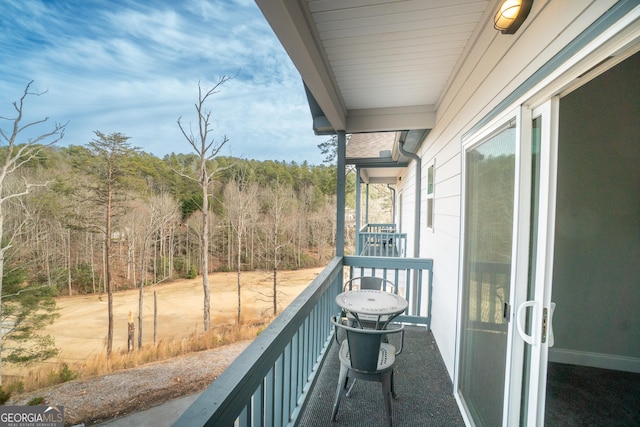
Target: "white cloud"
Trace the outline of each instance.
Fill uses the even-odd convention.
[[[114,5],[91,1],[63,3],[17,2],[7,10],[13,15],[0,18],[0,23],[12,23],[12,30],[0,36],[0,42],[19,40],[22,47],[0,54],[0,93],[4,94],[0,111],[0,116],[20,94],[28,80],[35,79],[37,88],[48,89],[47,95],[30,100],[28,118],[50,117],[57,122],[70,121],[63,144],[83,145],[93,138],[93,131],[120,132],[131,137],[132,144],[160,157],[172,152],[191,152],[190,147],[179,132],[176,121],[181,115],[184,122],[196,121],[193,105],[197,99],[198,80],[204,86],[214,84],[222,75],[233,76],[210,101],[216,139],[225,135],[229,138],[227,154],[262,160],[270,159],[301,162],[321,163],[322,158],[316,145],[327,138],[313,136],[310,117],[300,77],[263,18],[253,1],[199,1],[186,2],[120,3]],[[34,19],[36,23],[28,33],[25,25]]]

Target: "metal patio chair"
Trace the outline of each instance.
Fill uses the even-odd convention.
[[[339,356],[341,366],[332,415],[332,420],[336,422],[340,401],[346,393],[349,378],[381,382],[388,426],[392,426],[392,418],[391,397],[396,398],[393,376],[396,356],[402,352],[404,340],[404,326],[401,325],[397,328],[381,330],[355,328],[342,323],[340,318],[332,316],[331,320],[335,328],[336,340],[340,343]],[[383,336],[392,334],[400,334],[400,343],[398,348],[391,344],[384,341]],[[341,343],[338,338],[338,330],[343,330],[345,337]]]

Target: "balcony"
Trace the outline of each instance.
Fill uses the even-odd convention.
[[[395,224],[367,224],[357,233],[356,242],[356,254],[363,256],[403,257],[406,257],[407,233],[397,233]]]
[[[405,341],[405,349],[398,359],[396,382],[399,398],[394,404],[394,415],[397,425],[464,425],[452,395],[452,385],[429,329],[430,324],[431,289],[433,262],[429,259],[349,256],[334,258],[321,274],[279,315],[229,367],[176,421],[175,426],[219,426],[352,425],[356,418],[361,425],[384,425],[384,415],[381,394],[375,383],[358,382],[351,397],[343,403],[336,423],[331,422],[330,412],[339,371],[330,316],[339,312],[334,298],[341,292],[344,279],[360,275],[373,275],[391,280],[397,284],[395,291],[409,300],[409,308],[396,320],[410,325]]]

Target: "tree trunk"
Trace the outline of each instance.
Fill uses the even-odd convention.
[[[174,253],[175,253],[173,249],[175,246],[175,227],[172,225],[170,225],[169,234],[169,248],[168,252],[169,266],[169,277],[173,279],[174,271],[173,273],[174,261]]]
[[[157,295],[157,291],[154,291],[154,343],[158,342],[157,341],[157,326],[158,312]]]
[[[107,193],[106,221],[105,240],[105,258],[106,284],[108,303],[108,326],[107,347],[106,349],[107,357],[110,357],[112,351],[113,339],[113,330],[114,326],[113,317],[113,296],[110,263],[111,239],[111,186],[109,183]]]
[[[276,210],[274,233],[273,243],[274,241],[274,249],[273,253],[274,257],[273,262],[273,315],[276,316],[277,312],[277,278],[278,256],[278,251],[279,219],[279,212],[280,211]]]
[[[71,231],[69,228],[67,231],[68,236],[67,255],[68,261],[67,272],[68,288],[69,296],[73,295],[72,294],[72,288],[71,267]]]
[[[226,241],[227,243],[227,264],[229,268],[229,269],[233,268],[232,261],[233,263],[232,248],[232,228],[231,219],[228,219],[227,228],[227,237]]]
[[[93,235],[89,233],[90,255],[91,274],[92,284],[92,288],[93,294],[96,294],[96,284],[95,273],[94,252],[94,248]]]
[[[0,387],[2,384],[2,352],[4,345],[4,331],[0,324]],[[4,214],[2,204],[0,204],[0,241],[2,241],[4,226]],[[0,247],[0,273],[4,272],[5,246]],[[2,319],[2,298],[3,274],[0,274],[0,319]]]
[[[143,317],[143,288],[145,280],[145,273],[146,259],[145,261],[146,253],[146,247],[147,245],[145,241],[140,260],[141,265],[140,274],[139,289],[138,328],[138,349],[140,350],[142,347],[142,338],[143,326],[142,321]]]
[[[274,264],[273,277],[273,315],[276,316],[277,312],[277,269],[275,265]]]
[[[210,295],[208,259],[209,232],[208,223],[208,196],[205,163],[203,158],[201,166],[201,173],[204,179],[201,182],[203,194],[202,219],[203,223],[201,256],[202,254],[202,278],[204,298],[203,317],[204,331],[208,331],[210,324]]]
[[[153,251],[153,283],[158,283],[157,260],[157,253],[158,251],[157,244],[154,244]],[[160,236],[159,239],[161,239]]]
[[[237,241],[238,246],[237,257],[237,302],[238,306],[237,311],[237,325],[240,326],[241,322],[241,248],[241,232],[238,232]]]
[[[127,352],[134,350],[134,343],[135,327],[133,321],[133,317],[131,311],[129,311],[128,324],[128,333],[127,348]]]

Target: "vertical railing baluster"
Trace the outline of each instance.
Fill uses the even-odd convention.
[[[308,316],[305,320],[305,325],[304,344],[305,348],[304,361],[304,376],[305,382],[308,377],[309,371],[310,358],[311,358],[310,352],[311,348],[310,347],[310,343],[312,332],[310,329],[310,320]]]
[[[275,364],[274,369],[275,389],[274,394],[275,398],[274,405],[274,421],[275,425],[281,426],[283,425],[284,411],[284,398],[284,352],[278,359]]]
[[[475,320],[481,322],[483,321],[482,314],[482,309],[481,304],[482,300],[483,276],[482,271],[476,271],[475,274],[476,293],[475,304]]]
[[[292,364],[291,359],[291,344],[290,342],[284,350],[283,359],[283,379],[282,377],[283,385],[282,394],[281,398],[282,402],[282,407],[283,419],[287,424],[290,420],[291,410],[292,406],[289,398],[292,394],[291,376],[291,368]]]
[[[429,281],[428,286],[428,290],[429,294],[428,295],[427,318],[427,329],[429,330],[431,329],[432,313],[432,306],[433,298],[432,300],[433,292],[433,268],[429,269],[428,278]]]
[[[291,346],[291,365],[290,369],[291,375],[290,379],[291,387],[291,394],[289,404],[291,409],[295,407],[302,392],[299,384],[298,371],[299,353],[298,336],[298,332],[292,337]]]
[[[410,302],[405,312],[409,315],[413,315],[415,291],[414,278],[413,274],[411,274],[412,270],[406,269],[404,273],[406,277],[406,283],[407,283],[405,291],[407,296],[405,298]]]
[[[310,332],[311,330],[310,339],[310,348],[309,355],[316,355],[316,341],[315,337],[316,333],[317,317],[317,304],[312,311],[310,317]],[[316,357],[310,357],[310,362],[308,368],[307,374],[307,378],[309,378],[315,364]]]
[[[274,409],[275,391],[274,370],[272,367],[269,372],[265,378],[265,402],[264,427],[274,427]]]
[[[312,343],[313,341],[312,353],[315,357],[313,358],[313,362],[311,365],[310,373],[312,373],[318,360],[317,357],[320,351],[320,348],[318,344],[318,339],[317,339],[319,331],[319,327],[321,310],[317,304],[312,313],[312,322],[313,326]]]
[[[236,421],[235,425],[239,427],[250,427],[251,411],[250,404],[247,404],[241,413]]]
[[[297,372],[298,380],[298,387],[301,391],[303,388],[305,383],[304,372],[304,359],[305,355],[304,346],[304,323],[299,327],[298,340],[298,374]]]
[[[284,366],[283,355],[281,354],[273,367],[274,381],[273,404],[273,422],[275,426],[282,426],[282,400],[284,392],[284,377]]]
[[[265,397],[265,393],[264,380],[254,393],[252,397],[252,408],[253,406],[252,415],[252,426],[257,427],[264,425],[264,413]]]
[[[422,270],[419,270],[415,276],[416,276],[417,284],[416,288],[417,290],[417,294],[416,296],[417,300],[416,309],[416,313],[413,314],[416,315],[421,315],[421,311],[423,294],[422,272]]]

